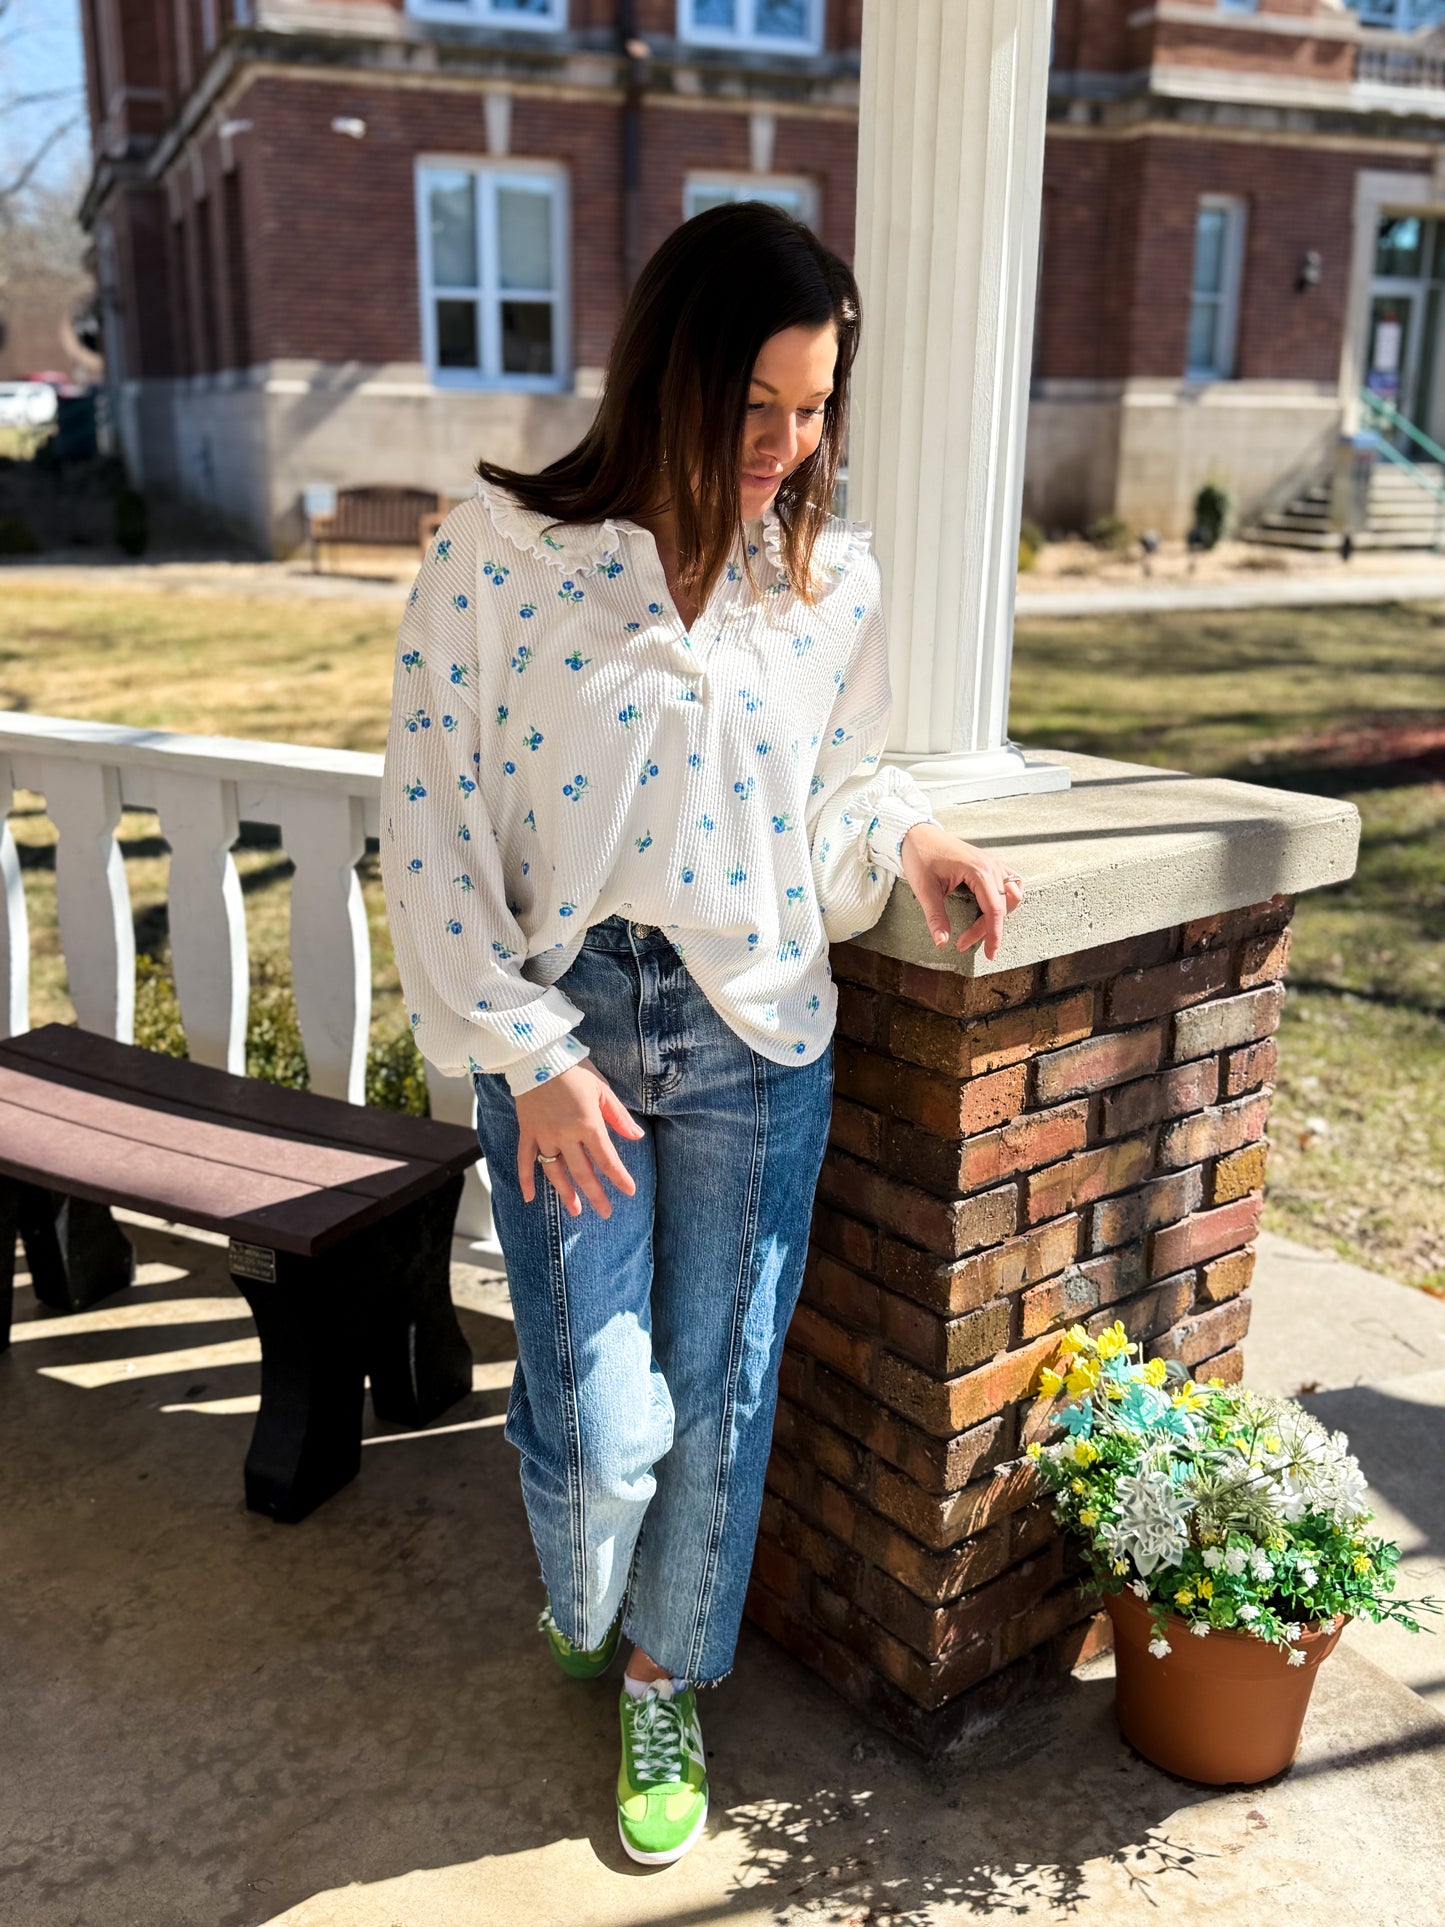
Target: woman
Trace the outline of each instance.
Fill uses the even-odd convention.
[[[872,927],[903,874],[940,945],[950,940],[946,894],[966,884],[980,911],[956,941],[993,953],[1022,886],[998,858],[945,833],[910,776],[879,761],[891,710],[879,577],[866,530],[830,516],[860,324],[852,273],[804,226],[772,206],[748,202],[709,210],[675,230],[643,270],[619,328],[596,421],[577,448],[536,475],[479,462],[479,494],[450,514],[421,568],[399,636],[384,785],[382,865],[397,959],[417,1046],[443,1073],[470,1073],[515,1314],[518,1360],[506,1418],[547,1597],[539,1623],[564,1671],[595,1677],[626,1634],[633,1643],[620,1698],[619,1834],[636,1861],[675,1861],[701,1834],[708,1790],[695,1692],[731,1669],[758,1525],[783,1341],[801,1285],[812,1204],[831,1116],[835,999],[827,946]]]

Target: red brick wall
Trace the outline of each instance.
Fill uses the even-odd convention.
[[[1096,1331],[1116,1318],[1155,1355],[1178,1358],[1202,1376],[1238,1377],[1256,1235],[1292,899],[1269,903],[982,979],[907,965],[846,944],[831,953],[840,991],[834,1119],[815,1209],[803,1295],[788,1335],[761,1536],[747,1606],[751,1617],[902,1738],[932,1751],[1036,1669],[1076,1656],[1092,1607],[1027,1465],[993,1477],[1041,1429],[1031,1401],[1037,1373],[1072,1322]]]
[[[1247,202],[1246,243],[1236,370],[1242,378],[1335,380],[1345,319],[1356,171],[1373,157],[1340,149],[1304,149],[1245,142],[1147,136],[1129,141],[1060,136],[1045,144],[1044,260],[1037,374],[1044,377],[1182,376],[1185,364],[1197,197],[1206,191],[1239,195]],[[1297,294],[1294,280],[1307,247],[1322,253],[1321,284]],[[1402,158],[1391,165],[1409,169],[1427,164]]]

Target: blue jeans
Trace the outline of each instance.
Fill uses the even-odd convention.
[[[780,1355],[802,1282],[814,1194],[830,1123],[834,1045],[807,1066],[776,1064],[755,1051],[718,1017],[660,928],[615,916],[593,925],[559,985],[586,1015],[578,1031],[600,1073],[646,1131],[640,1139],[612,1138],[636,1188],[630,1198],[600,1177],[613,1209],[604,1220],[586,1199],[574,1220],[537,1164],[535,1200],[524,1202],[517,1179],[517,1107],[501,1073],[474,1073],[479,1129],[514,1310],[518,1357],[503,1435],[519,1450],[521,1486],[543,1579],[558,1626],[578,1647],[598,1647],[621,1606],[624,1633],[670,1674],[711,1685],[731,1670],[753,1555],[774,1423]]]

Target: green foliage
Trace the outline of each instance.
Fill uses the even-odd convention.
[[[13,515],[2,515],[0,519],[0,555],[33,555],[41,552],[42,545],[31,527],[23,518]]]
[[[163,966],[152,956],[142,953],[136,957],[134,1040],[136,1045],[171,1057],[186,1058],[188,1054],[178,999],[173,981]]]
[[[246,1074],[291,1088],[309,1089],[309,1075],[289,972],[272,958],[260,957],[254,963],[248,1017]],[[430,1115],[424,1063],[410,1036],[404,1034],[369,1045],[364,1096],[368,1106],[418,1116]],[[134,1040],[139,1046],[178,1058],[189,1057],[176,989],[166,966],[145,954],[137,956]]]
[[[1228,528],[1231,508],[1231,499],[1227,490],[1217,483],[1207,483],[1197,492],[1194,503],[1194,524],[1208,537],[1210,547],[1222,538]]]
[[[1023,518],[1020,529],[1020,540],[1027,543],[1035,552],[1042,550],[1047,540],[1045,532],[1037,522],[1029,518]]]
[[[1038,552],[1037,547],[1029,542],[1021,534],[1018,546],[1018,572],[1023,573],[1032,570],[1035,566]]]
[[[1133,540],[1133,532],[1129,524],[1116,516],[1107,515],[1095,519],[1085,530],[1085,539],[1097,548],[1109,552],[1121,552],[1127,549]]]
[[[122,486],[116,493],[114,511],[114,527],[116,543],[126,555],[136,556],[143,554],[149,545],[149,514],[145,497],[131,486]]]

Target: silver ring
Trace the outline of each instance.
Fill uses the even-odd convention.
[[[543,1154],[539,1151],[536,1155],[539,1160],[545,1162],[551,1162],[556,1161],[560,1158],[561,1154]]]

